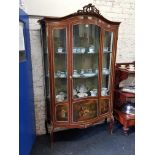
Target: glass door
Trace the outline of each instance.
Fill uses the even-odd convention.
[[[72,48],[73,58],[73,68],[72,72],[73,84],[73,99],[83,98],[86,97],[91,96],[89,97],[94,97],[98,95],[98,57],[99,53],[100,37],[100,27],[97,26],[92,24],[79,24],[73,26],[73,41],[72,45],[73,49]]]
[[[110,85],[110,80],[111,64],[112,52],[113,36],[113,32],[105,31],[104,34],[104,43],[102,60],[102,79],[101,92],[101,96],[105,96],[109,95]]]
[[[68,101],[67,82],[67,58],[68,52],[66,46],[66,28],[61,28],[63,29],[54,29],[53,32],[53,39],[54,57],[54,81],[55,99],[56,103]]]

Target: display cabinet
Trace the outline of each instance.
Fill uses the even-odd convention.
[[[115,74],[115,80],[114,99],[114,116],[123,126],[123,128],[124,134],[128,134],[129,127],[135,125],[135,69],[134,65],[135,66],[134,62],[132,63],[120,63],[116,65]]]
[[[47,17],[39,21],[42,28],[42,37],[44,53],[45,79],[46,89],[47,123],[51,125],[51,134],[59,128],[84,128],[94,124],[108,120],[111,133],[112,129],[113,120],[113,95],[114,75],[114,71],[118,34],[119,22],[113,22],[105,19],[95,7],[91,4],[88,5],[83,7],[83,10],[78,10],[77,12],[67,16],[59,18],[53,18]]]

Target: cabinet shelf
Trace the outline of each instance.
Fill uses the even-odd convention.
[[[120,93],[122,95],[126,97],[131,98],[135,97],[135,93],[127,92],[125,92],[121,90],[116,89],[114,90],[116,93]]]
[[[94,75],[86,75],[88,76],[84,75],[74,76],[75,75],[71,76],[76,79],[79,78],[88,78],[97,77],[97,74],[92,74]]]
[[[88,53],[90,52],[80,53],[82,52],[77,52],[75,53],[74,51],[73,55],[93,55],[98,54],[98,52]],[[56,52],[57,55],[65,55],[69,53],[66,52]],[[103,52],[106,53],[112,53],[110,52]],[[44,53],[47,54],[49,53]]]
[[[136,71],[132,71],[126,68],[124,69],[120,68],[116,68],[116,70],[126,73],[130,74],[134,74],[135,72]]]

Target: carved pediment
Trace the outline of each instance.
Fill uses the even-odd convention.
[[[91,3],[83,7],[83,10],[78,10],[77,13],[92,13],[100,15],[100,13],[98,9],[93,5]]]

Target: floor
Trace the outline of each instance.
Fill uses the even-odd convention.
[[[52,148],[49,142],[49,137],[45,135],[39,136],[37,138],[30,155],[134,155],[135,153],[135,129],[134,127],[130,128],[129,136],[125,136],[122,131],[122,127],[117,121],[114,126],[113,133],[114,134],[110,135],[107,129],[107,125],[106,123],[98,125],[84,129],[74,129],[63,131],[55,132],[54,145]]]

